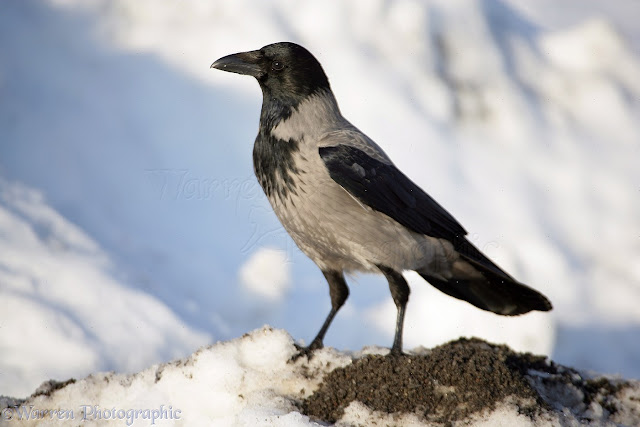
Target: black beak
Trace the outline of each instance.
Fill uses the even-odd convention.
[[[229,72],[252,76],[258,78],[264,73],[259,63],[262,58],[262,55],[260,51],[250,51],[230,55],[220,58],[212,64],[210,68],[214,68]]]

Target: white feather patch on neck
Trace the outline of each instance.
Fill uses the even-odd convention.
[[[324,91],[313,95],[301,102],[287,119],[280,121],[271,131],[272,136],[279,139],[286,140],[293,139],[299,141],[303,139],[308,140],[317,140],[325,133],[330,130],[338,128],[346,122],[342,116],[334,96],[330,91]]]

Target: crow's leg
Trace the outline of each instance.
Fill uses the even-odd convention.
[[[397,315],[394,340],[391,350],[391,355],[402,355],[403,326],[404,322],[405,309],[409,298],[410,290],[408,285],[402,274],[386,266],[378,265],[378,267],[385,276],[387,278],[392,297],[397,308]]]
[[[322,272],[323,273],[329,285],[330,294],[332,306],[331,310],[319,331],[309,346],[300,349],[300,353],[296,357],[296,358],[304,354],[309,354],[315,350],[323,347],[323,340],[328,329],[333,319],[341,307],[343,306],[349,295],[349,291],[342,272],[341,271],[327,270]]]

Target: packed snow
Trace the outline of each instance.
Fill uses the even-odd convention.
[[[405,347],[432,346],[462,336],[475,336],[542,354],[576,368],[640,378],[640,186],[640,33],[636,21],[640,8],[636,2],[572,2],[458,1],[259,2],[84,0],[10,0],[2,3],[0,28],[0,268],[0,394],[24,398],[47,379],[81,378],[92,372],[114,370],[118,379],[140,378],[140,396],[100,390],[79,400],[113,406],[166,402],[186,411],[191,403],[181,400],[180,390],[151,387],[153,367],[132,378],[126,374],[183,356],[215,341],[232,339],[266,323],[287,330],[298,341],[310,340],[330,308],[327,286],[319,270],[298,250],[277,221],[252,174],[251,151],[262,97],[254,80],[208,69],[215,58],[286,39],[307,46],[323,64],[344,115],[382,146],[399,167],[458,218],[478,247],[521,281],[545,293],[555,305],[552,314],[535,313],[515,319],[493,316],[442,294],[411,273],[406,275],[412,289],[405,329]],[[326,344],[344,350],[391,345],[395,308],[381,276],[350,276],[351,296],[327,335]],[[219,393],[219,402],[209,408],[224,420],[266,416],[284,425],[310,423],[269,390],[245,390],[256,402],[246,406],[237,403],[239,389],[219,390],[202,387],[197,396]],[[227,344],[231,355],[202,352],[215,360],[198,372],[210,372],[198,381],[234,382],[247,366],[285,359],[289,337],[282,335],[256,355]]]

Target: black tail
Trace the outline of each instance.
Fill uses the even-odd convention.
[[[482,278],[472,279],[458,279],[454,278],[447,280],[439,279],[424,273],[418,272],[422,277],[439,290],[455,298],[464,300],[479,308],[499,314],[512,316],[526,313],[533,310],[542,311],[548,311],[552,310],[552,304],[544,295],[525,285],[518,282],[503,271],[477,250],[474,247],[470,254],[461,253],[462,258],[468,262],[478,271],[482,274]]]

